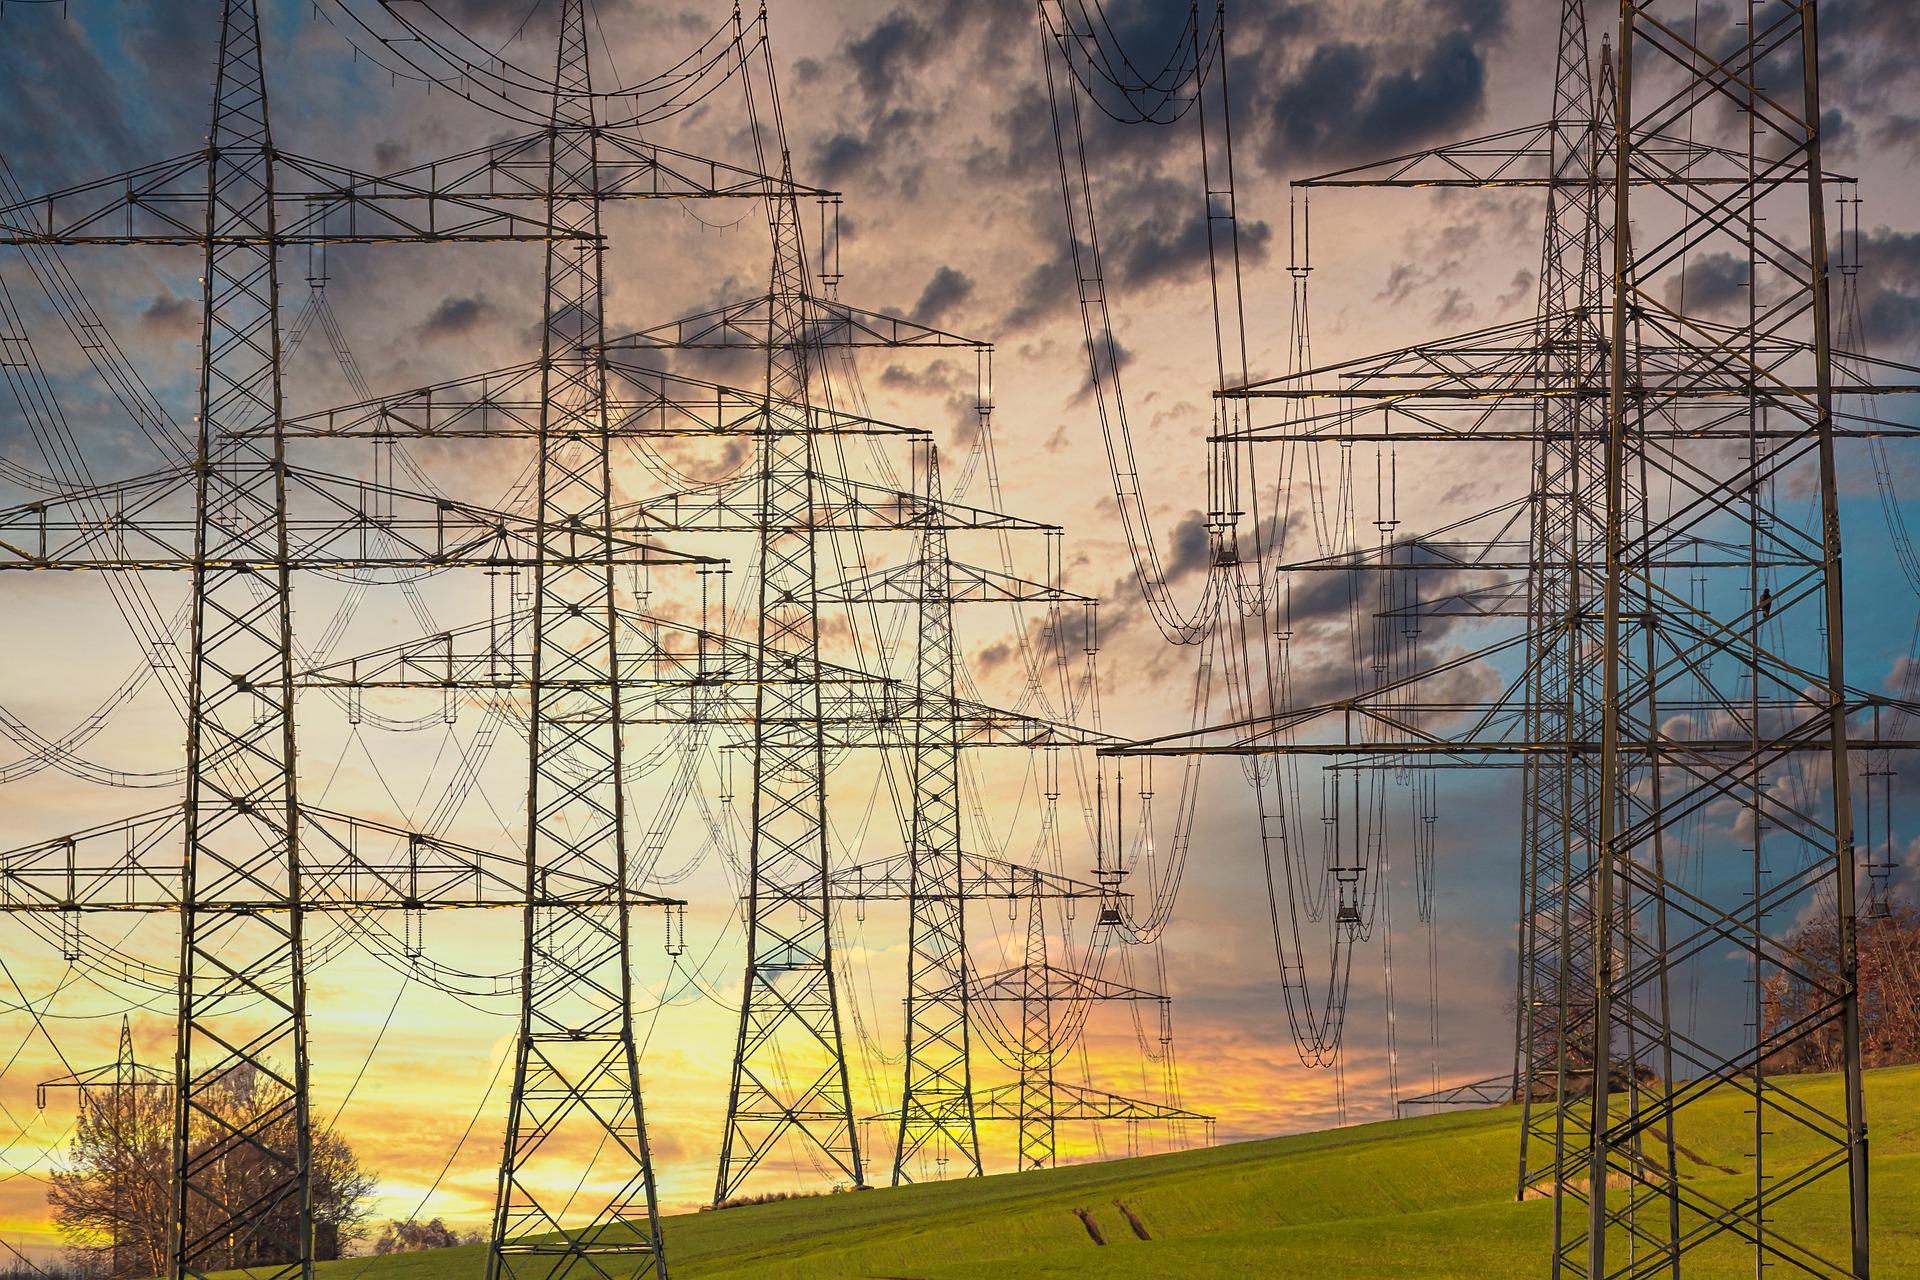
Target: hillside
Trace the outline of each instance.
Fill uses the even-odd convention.
[[[1096,1165],[762,1205],[671,1218],[665,1223],[671,1273],[678,1280],[1020,1280],[1072,1276],[1134,1277],[1339,1274],[1350,1279],[1426,1277],[1522,1278],[1543,1275],[1550,1206],[1512,1201],[1517,1112],[1505,1109],[1411,1119]],[[1885,1276],[1920,1273],[1920,1066],[1869,1072],[1868,1101],[1872,1132],[1876,1272]],[[1692,1187],[1725,1202],[1736,1198],[1739,1183],[1711,1166],[1738,1152],[1753,1120],[1729,1099],[1679,1134]],[[324,1280],[480,1280],[485,1250],[473,1247],[378,1259],[352,1259],[319,1267]],[[1789,1202],[1791,1221],[1817,1216],[1837,1225],[1843,1199],[1837,1186],[1821,1186]],[[1838,1084],[1827,1076],[1797,1079],[1796,1093],[1822,1109],[1839,1108]],[[1693,1254],[1686,1265],[1689,1278],[1743,1274],[1736,1259]],[[1096,1248],[1073,1209],[1090,1209],[1109,1244]],[[1114,1200],[1134,1211],[1154,1238],[1137,1241]]]

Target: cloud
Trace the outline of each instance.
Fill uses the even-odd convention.
[[[956,307],[967,301],[974,293],[974,281],[964,273],[950,266],[942,265],[929,281],[909,314],[910,318],[922,324],[936,325]]]
[[[1171,539],[1171,555],[1162,565],[1169,582],[1206,570],[1211,560],[1210,540],[1205,516],[1197,510],[1191,510],[1174,528]]]
[[[1137,219],[1120,223],[1113,241],[1111,260],[1119,282],[1135,288],[1168,280],[1188,279],[1208,262],[1217,249],[1210,241],[1209,220],[1192,191],[1167,183],[1158,204],[1141,199],[1144,193],[1137,189],[1116,203],[1123,209],[1144,209]],[[1236,229],[1242,266],[1256,266],[1265,262],[1272,239],[1272,227],[1264,221],[1241,221]],[[1223,239],[1217,247],[1223,269],[1228,269],[1230,248]]]
[[[1441,303],[1432,316],[1432,324],[1445,327],[1457,327],[1472,319],[1476,312],[1474,304],[1468,299],[1464,290],[1458,287],[1449,287],[1443,293]]]
[[[162,338],[178,341],[199,333],[202,322],[202,305],[200,301],[167,294],[155,296],[139,314],[138,322],[143,331]]]
[[[813,169],[823,181],[836,182],[860,168],[874,150],[864,138],[850,132],[840,130],[815,147]]]
[[[1385,157],[1457,135],[1479,117],[1485,105],[1486,67],[1473,32],[1464,28],[1444,34],[1412,63],[1397,63],[1392,55],[1376,47],[1344,41],[1319,45],[1295,73],[1277,84],[1260,115],[1267,133],[1259,154],[1269,169],[1278,172],[1307,159],[1335,162]]]
[[[916,17],[905,9],[895,9],[864,35],[847,43],[844,53],[864,94],[871,100],[884,100],[894,92],[902,75],[925,64],[932,51],[931,31]]]
[[[1688,263],[1678,278],[1668,282],[1666,302],[1668,306],[1688,314],[1703,314],[1727,310],[1744,301],[1748,291],[1749,267],[1745,261],[1738,261],[1729,253],[1721,252],[1702,256]]]
[[[420,326],[418,332],[423,341],[436,341],[449,340],[468,336],[493,319],[498,310],[483,296],[478,295],[467,297],[446,297]]]
[[[1908,349],[1920,335],[1920,232],[1900,232],[1881,226],[1862,236],[1859,245],[1861,268],[1858,278],[1860,314],[1868,350],[1887,354],[1887,348]]]

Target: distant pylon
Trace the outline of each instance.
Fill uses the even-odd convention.
[[[981,1170],[969,1051],[968,966],[960,824],[960,750],[957,717],[929,714],[924,705],[951,706],[957,696],[951,565],[944,518],[938,449],[930,447],[927,451],[927,512],[918,561],[916,696],[924,707],[916,717],[912,752],[912,810],[908,844],[911,880],[904,1089],[893,1174],[894,1185],[912,1180],[910,1161],[931,1145],[942,1158],[958,1160],[962,1176],[978,1176]]]
[[[38,1084],[36,1092],[37,1106],[45,1109],[48,1090],[72,1088],[83,1116],[91,1107],[96,1125],[104,1118],[111,1129],[108,1140],[126,1147],[135,1141],[133,1102],[138,1089],[167,1088],[172,1082],[167,1073],[136,1061],[128,1017],[123,1016],[116,1061],[106,1066],[73,1072]],[[128,1186],[128,1171],[124,1166],[107,1169],[108,1186],[116,1207],[109,1250],[109,1275],[118,1276],[144,1274],[143,1268],[151,1266],[151,1256],[142,1257],[134,1253],[135,1244],[125,1234],[129,1219],[128,1198],[133,1189]],[[107,1095],[103,1109],[99,1094]]]
[[[1043,908],[1036,877],[1034,894],[1028,901],[1020,980],[1020,1037],[1018,1049],[1018,1161],[1022,1170],[1051,1168],[1055,1157],[1054,1067],[1058,1058],[1052,1022],[1052,1001],[1047,998],[1048,953]]]

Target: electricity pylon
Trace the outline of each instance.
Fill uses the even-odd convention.
[[[1050,899],[1092,899],[1114,908],[1121,898],[1113,888],[1069,880],[1029,867],[1008,867],[1005,881],[988,884],[962,877],[955,889],[961,899],[999,897],[1024,902],[1027,915],[1021,965],[989,976],[969,972],[955,979],[967,989],[928,992],[932,1000],[945,1007],[1004,1003],[1018,1007],[1018,1035],[1011,1047],[1017,1080],[969,1095],[968,1112],[975,1121],[1011,1122],[1017,1126],[1019,1171],[1054,1167],[1058,1124],[1065,1122],[1123,1121],[1128,1125],[1130,1154],[1135,1154],[1133,1136],[1140,1123],[1196,1121],[1211,1127],[1214,1117],[1170,1105],[1126,1097],[1058,1079],[1056,1069],[1079,1042],[1093,1004],[1114,1001],[1153,1002],[1166,1009],[1167,997],[1049,963],[1043,904]],[[903,1124],[910,1094],[900,1110],[872,1118]]]
[[[77,1071],[38,1084],[35,1104],[44,1111],[49,1089],[73,1089],[83,1121],[90,1113],[94,1123],[107,1129],[110,1141],[129,1151],[139,1139],[136,1127],[135,1099],[139,1090],[169,1087],[172,1082],[167,1073],[136,1061],[128,1019],[123,1015],[116,1061],[105,1066]],[[123,1165],[106,1169],[106,1178],[115,1209],[111,1240],[108,1245],[109,1275],[127,1275],[143,1269],[149,1262],[134,1252],[135,1244],[127,1238],[129,1198],[137,1189],[128,1185],[132,1171]]]
[[[295,774],[290,573],[314,567],[542,561],[538,525],[442,499],[400,493],[291,467],[285,455],[277,257],[281,246],[330,243],[539,240],[575,234],[450,192],[444,185],[372,178],[284,152],[272,143],[258,13],[252,0],[224,0],[211,132],[202,151],[0,210],[0,237],[13,244],[200,245],[204,255],[200,408],[193,466],[0,512],[0,568],[190,569],[192,594],[183,870],[169,904],[182,918],[171,1273],[180,1278],[253,1261],[278,1278],[311,1275],[313,1248],[303,932],[308,909]],[[229,1116],[201,1101],[228,1073],[246,1068],[275,1084],[274,1103],[257,1114]],[[219,1173],[228,1155],[252,1148],[270,1174],[238,1200]],[[606,552],[630,563],[689,563],[626,533]],[[185,482],[194,494],[191,519],[168,517],[165,503]],[[102,873],[121,888],[147,886],[143,869],[122,864]],[[326,506],[322,518],[289,519],[294,495]],[[499,554],[533,534],[532,556]],[[382,553],[365,555],[368,531],[383,534]],[[294,1132],[293,1150],[277,1148],[268,1135]],[[392,513],[375,517],[363,505],[372,496]]]
[[[819,563],[823,537],[858,530],[1050,530],[1052,526],[945,502],[930,516],[921,496],[859,482],[825,468],[814,423],[834,400],[824,353],[833,347],[939,345],[957,340],[822,298],[812,281],[770,53],[762,46],[762,86],[745,77],[757,167],[780,175],[766,187],[772,255],[769,289],[762,297],[610,344],[622,348],[743,347],[765,353],[765,423],[754,465],[743,478],[642,502],[639,509],[674,531],[753,534],[759,567],[750,750],[752,774],[746,974],[715,1193],[716,1203],[726,1200],[789,1137],[826,1176],[850,1186],[865,1185],[847,1069],[832,948],[830,869],[826,827],[827,725],[822,699],[819,610],[830,594]],[[757,94],[766,93],[770,124],[762,133]]]
[[[527,1274],[546,1280],[578,1270],[605,1277],[611,1264],[634,1274],[667,1275],[643,1105],[633,1015],[620,668],[612,546],[615,529],[604,342],[598,139],[584,0],[565,0],[561,7],[545,183],[548,222],[578,238],[549,241],[546,254],[536,472],[538,522],[549,535],[533,570],[528,825],[520,1022],[488,1264],[488,1280]],[[584,1206],[575,1206],[587,1175],[569,1180],[586,1151],[594,1185]],[[603,896],[609,888],[616,899],[611,907],[568,902],[571,896]],[[556,905],[530,905],[543,887]]]
[[[969,977],[965,904],[970,895],[961,832],[961,752],[968,729],[965,719],[942,709],[964,707],[957,693],[958,653],[953,614],[956,603],[1043,603],[1058,627],[1060,606],[1072,600],[1092,612],[1094,601],[1064,592],[1057,583],[1041,584],[952,560],[938,448],[927,448],[926,497],[916,523],[923,527],[916,557],[899,566],[859,576],[823,593],[822,600],[911,606],[916,627],[911,746],[908,753],[911,794],[907,843],[909,923],[904,1081],[892,1179],[895,1186],[912,1179],[910,1160],[930,1145],[958,1156],[964,1177],[982,1172],[974,1110],[967,996]],[[835,883],[858,883],[866,873],[857,869],[854,875],[835,874]]]
[[[1530,1091],[1551,1080],[1552,1115],[1530,1114],[1529,1143],[1552,1139],[1551,1160],[1531,1158],[1522,1178],[1552,1182],[1554,1275],[1673,1275],[1696,1248],[1737,1249],[1754,1263],[1816,1276],[1867,1275],[1865,1122],[1860,1079],[1849,748],[1916,749],[1849,720],[1886,703],[1846,683],[1835,441],[1887,430],[1835,408],[1815,7],[1809,0],[1755,2],[1739,23],[1703,29],[1683,4],[1624,0],[1598,75],[1581,71],[1577,5],[1563,24],[1555,121],[1314,179],[1314,185],[1532,186],[1556,192],[1547,251],[1556,269],[1540,318],[1248,386],[1230,394],[1290,403],[1287,422],[1249,429],[1247,440],[1531,443],[1536,449],[1529,558],[1492,544],[1472,567],[1558,578],[1531,593],[1517,574],[1480,593],[1476,617],[1522,616],[1526,630],[1466,655],[1502,675],[1499,695],[1461,705],[1436,686],[1462,659],[1338,706],[1282,707],[1255,721],[1124,749],[1130,752],[1288,754],[1470,766],[1541,756],[1529,776],[1525,853],[1536,926],[1527,982],[1552,1035],[1523,1032]],[[1712,1157],[1734,1173],[1710,1186],[1679,1171],[1677,1151],[1709,1140],[1694,1124],[1702,1103],[1743,1106],[1753,1128]],[[1834,1037],[1844,1062],[1839,1102],[1823,1105],[1776,1071],[1785,1053],[1814,1034]],[[1846,1215],[1797,1216],[1784,1203],[1829,1180],[1846,1186]],[[1791,947],[1787,935],[1809,919],[1832,925],[1841,946],[1827,959]],[[1700,269],[1725,265],[1737,289],[1703,288]],[[1593,84],[1592,128],[1582,128],[1584,82]],[[1678,973],[1699,989],[1682,1012]],[[1862,394],[1920,391],[1891,382]],[[1338,387],[1339,408],[1310,406]],[[1556,645],[1567,655],[1534,673]]]

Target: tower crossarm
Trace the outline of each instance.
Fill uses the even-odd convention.
[[[803,337],[808,349],[856,348],[959,347],[990,351],[993,344],[956,335],[901,317],[863,309],[832,299],[810,295],[804,302]],[[767,349],[774,331],[772,295],[761,295],[615,338],[606,345],[608,350]]]
[[[1045,963],[1036,974],[1024,965],[974,979],[969,988],[969,998],[973,1000],[1019,1002],[1037,999],[1072,1002],[1117,1000],[1158,1002],[1168,999],[1163,994],[1142,990],[1095,975]],[[1108,898],[1130,896],[1108,892]]]
[[[284,471],[290,506],[299,501],[302,514],[286,518],[287,545],[283,550],[271,534],[274,522],[264,516],[256,543],[236,539],[217,557],[196,553],[190,475],[173,469],[0,510],[0,569],[129,570],[186,570],[203,563],[229,569],[255,565],[307,570],[530,565],[563,557],[569,546],[582,558],[605,553],[591,529],[543,529],[527,515],[497,511],[438,495],[414,493],[354,478],[287,466]],[[635,521],[614,536],[613,553],[620,563],[671,566],[720,563],[712,558],[678,553],[641,536],[645,513],[634,513]]]
[[[760,478],[750,473],[743,477],[651,498],[625,507],[622,514],[679,532],[751,533],[765,524],[759,505]],[[926,530],[930,522],[925,497],[839,476],[818,474],[812,477],[818,500],[808,511],[806,528],[811,532],[843,530]],[[945,531],[1054,531],[1058,526],[993,511],[943,501],[939,508],[938,526]]]
[[[244,243],[277,245],[383,243],[399,241],[545,241],[575,237],[575,233],[554,226],[544,215],[516,207],[498,208],[476,194],[361,173],[329,163],[275,150],[270,157],[278,179],[268,197],[274,217],[243,233]],[[175,245],[204,247],[209,241],[207,190],[211,152],[198,151],[0,207],[0,243],[54,244]],[[213,238],[222,243],[241,243],[223,227]]]
[[[1048,1101],[1051,1118],[1056,1121],[1192,1121],[1212,1123],[1216,1117],[1158,1103],[1130,1098],[1091,1088],[1054,1081]],[[1010,1083],[977,1093],[974,1098],[977,1118],[981,1120],[1020,1121],[1027,1115],[1019,1083]],[[874,1115],[871,1120],[898,1121],[896,1111]]]
[[[554,166],[548,130],[514,137],[396,172],[376,180],[385,187],[441,193],[472,200],[577,201],[660,199],[760,198],[777,189],[805,198],[829,198],[840,194],[639,139],[627,127],[599,125],[566,131],[572,136],[590,132],[593,138],[591,164]]]
[[[994,570],[948,561],[945,595],[950,603],[1070,602],[1080,604],[1096,604],[1093,599]],[[918,602],[922,567],[917,561],[866,572],[821,589],[821,602],[892,604],[912,604]]]
[[[1024,900],[1033,898],[1098,899],[1122,896],[1099,885],[962,850],[960,856],[959,896],[966,899]],[[831,891],[836,898],[853,901],[905,901],[913,894],[911,855],[904,853],[844,868],[830,876]]]
[[[490,690],[523,689],[531,685],[530,617],[522,611],[296,671],[295,685],[304,688]],[[647,685],[697,689],[752,683],[756,645],[751,641],[621,607],[614,612],[622,647],[622,679],[644,697]],[[820,665],[820,680],[827,684],[888,685],[897,680],[825,662]]]
[[[1396,1107],[1403,1116],[1408,1108],[1420,1106],[1502,1106],[1516,1101],[1513,1074],[1508,1074],[1453,1086],[1417,1096],[1398,1099]]]
[[[1611,393],[1604,376],[1568,377],[1570,352],[1585,351],[1587,368],[1605,367],[1604,316],[1573,309],[1378,353],[1217,392],[1225,399],[1283,401],[1288,407],[1283,422],[1251,425],[1230,435],[1238,441],[1559,442],[1584,438],[1564,415],[1541,414],[1541,405],[1574,401],[1603,406]],[[1738,331],[1709,320],[1688,318],[1684,332],[1661,333],[1653,323],[1634,348],[1635,381],[1623,394],[1653,410],[1640,432],[1651,439],[1786,438],[1805,434],[1805,424],[1756,425],[1740,412],[1750,394],[1760,393],[1805,398],[1818,390],[1801,375],[1812,354],[1809,344],[1780,337],[1730,350]],[[1841,436],[1911,435],[1913,423],[1880,415],[1866,399],[1920,393],[1920,366],[1863,354],[1836,352],[1837,392],[1851,401],[1835,408]],[[1718,365],[1701,361],[1700,346],[1711,342],[1729,347]]]
[[[782,654],[771,654],[758,666],[756,643],[622,609],[619,613],[623,681],[629,688],[620,713],[622,725],[681,724],[691,721],[740,725],[752,721],[756,682],[788,683],[792,678]],[[961,747],[1025,747],[1116,744],[1112,736],[971,700],[920,696],[904,681],[833,663],[808,664],[809,680],[816,669],[822,689],[822,733],[834,748],[904,748],[921,722],[953,722]],[[526,617],[515,615],[500,621],[485,621],[297,671],[295,687],[344,691],[387,690],[512,691],[532,688]]]
[[[524,854],[490,852],[382,821],[301,805],[300,909],[312,911],[434,910],[464,908],[523,908],[530,904]],[[0,853],[0,913],[132,912],[167,913],[180,911],[184,809],[174,805]],[[293,906],[278,887],[263,893],[237,876],[224,888],[209,885],[195,904],[233,910],[288,911]],[[611,905],[619,898],[617,885],[544,875],[534,896],[535,904]],[[681,901],[628,888],[624,900],[631,906],[683,905]]]
[[[36,1107],[45,1110],[48,1091],[58,1089],[72,1089],[83,1092],[90,1089],[141,1088],[167,1088],[173,1085],[172,1073],[140,1063],[116,1062],[89,1069],[80,1070],[36,1084]]]
[[[1291,185],[1301,188],[1349,187],[1570,188],[1587,186],[1591,179],[1556,168],[1554,159],[1592,146],[1593,124],[1579,120],[1560,120],[1533,124],[1296,180]],[[1637,159],[1644,164],[1628,180],[1639,186],[1677,181],[1706,186],[1736,185],[1748,180],[1746,155],[1731,149],[1655,132],[1644,132],[1633,139]],[[1829,172],[1826,182],[1849,182],[1853,179]]]
[[[1355,698],[1102,749],[1099,754],[1117,756],[1182,756],[1215,755],[1424,758],[1425,767],[1448,763],[1511,768],[1527,756],[1599,757],[1603,744],[1597,736],[1549,740],[1527,734],[1516,690],[1500,701],[1416,702],[1423,719],[1449,717],[1472,726],[1464,732],[1447,733],[1424,726],[1387,698]],[[1774,694],[1750,702],[1762,729],[1742,746],[1721,739],[1662,734],[1623,740],[1624,746],[1672,767],[1717,772],[1757,758],[1768,764],[1832,750],[1824,736],[1831,712],[1781,685]],[[1851,690],[1844,709],[1852,727],[1845,744],[1848,751],[1920,751],[1920,739],[1906,729],[1920,713],[1920,705]],[[1673,699],[1664,704],[1671,717],[1704,721],[1723,708],[1716,701]]]
[[[535,361],[307,414],[282,423],[287,437],[402,439],[514,439],[538,437],[541,408],[542,365]],[[769,401],[764,393],[616,361],[607,364],[606,435],[624,437],[754,437],[767,431]],[[806,428],[821,435],[925,435],[924,431],[830,408],[813,407]],[[270,434],[272,427],[262,426],[254,434]]]

